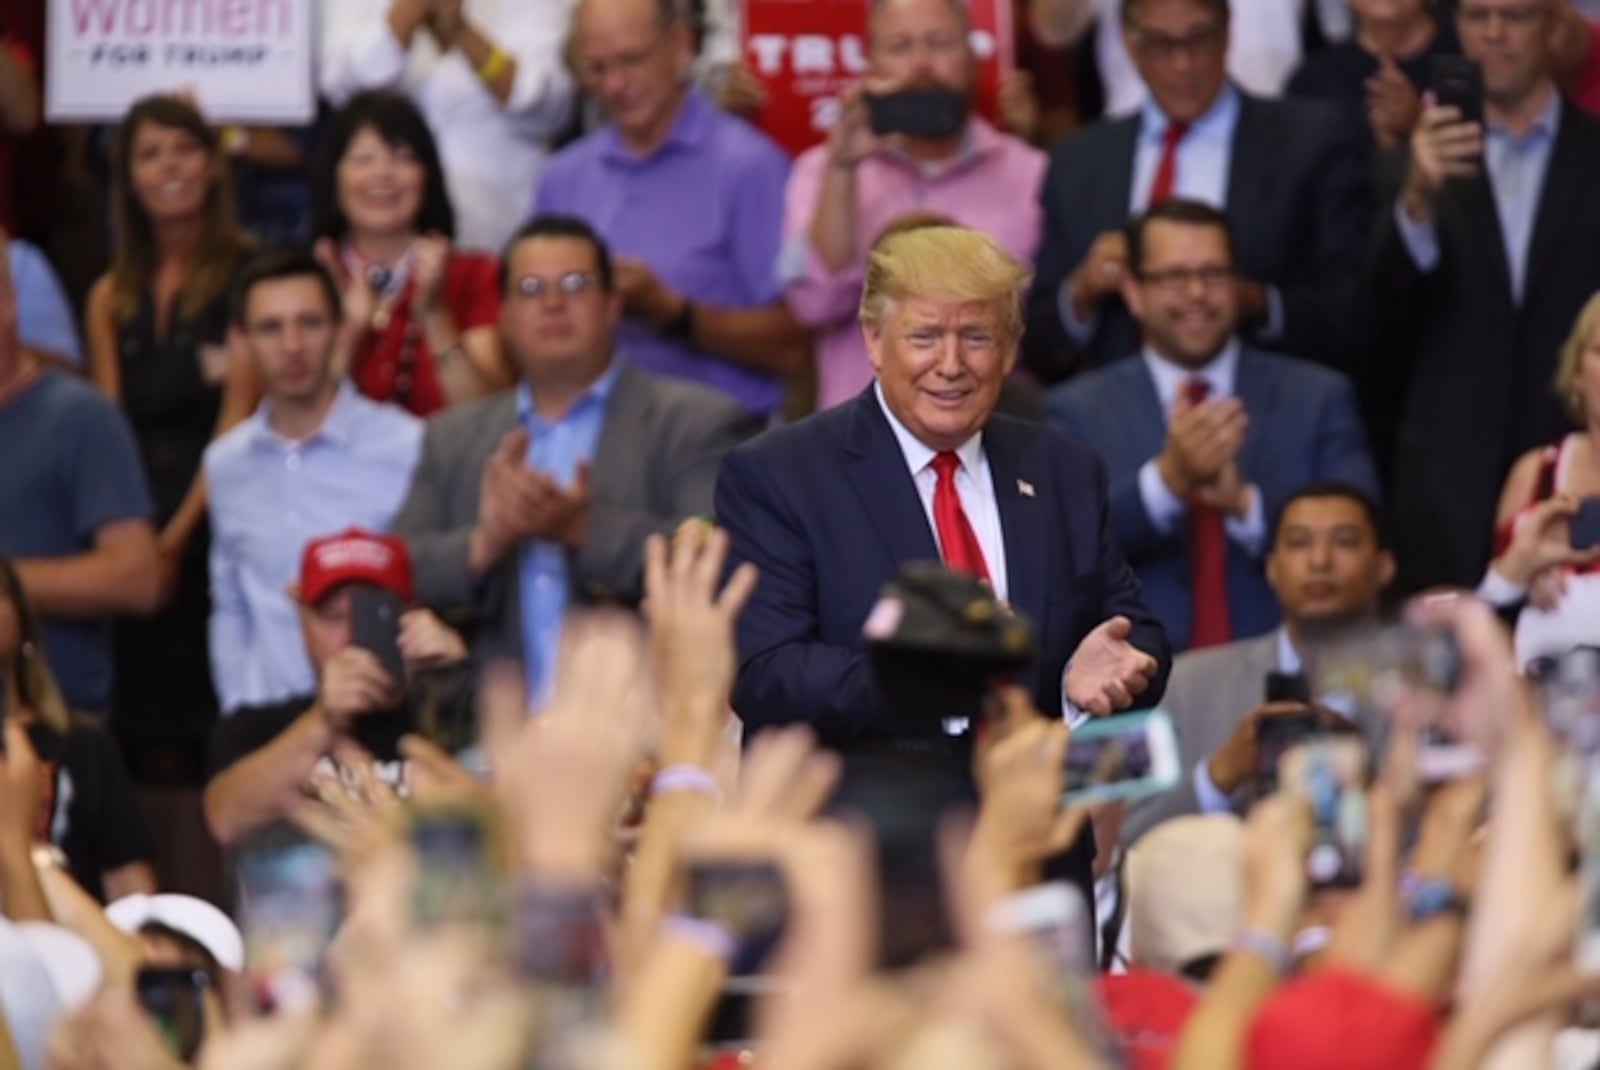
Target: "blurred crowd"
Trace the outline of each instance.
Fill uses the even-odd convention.
[[[6,0],[0,34],[0,1068],[411,1066],[1600,1067],[1600,118],[1600,5],[1588,0],[1014,0],[1012,68],[985,101],[966,0],[861,0],[865,68],[818,143],[793,158],[779,145],[733,0],[315,0],[317,119],[303,128],[215,123],[188,90],[143,97],[112,127],[45,122],[45,0]]]

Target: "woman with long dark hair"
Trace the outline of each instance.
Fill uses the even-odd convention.
[[[495,257],[454,248],[455,219],[435,141],[419,110],[405,97],[385,90],[359,94],[333,119],[315,171],[313,191],[318,257],[343,284],[344,328],[341,340],[352,379],[365,394],[427,416],[450,404],[480,397],[511,384],[512,376],[501,354],[498,332],[500,296]]]

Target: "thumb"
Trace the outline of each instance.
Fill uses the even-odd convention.
[[[313,250],[314,258],[320,263],[334,276],[335,280],[341,287],[349,283],[349,273],[336,251],[333,241],[329,238],[321,238],[315,244]]]
[[[590,464],[586,461],[580,461],[577,467],[571,489],[575,493],[586,496],[589,488],[590,470]]]
[[[525,457],[529,442],[529,435],[526,429],[519,426],[509,431],[503,436],[499,451],[501,458],[519,463]]]
[[[1106,637],[1115,640],[1125,640],[1131,633],[1131,622],[1127,617],[1118,615],[1103,623],[1100,629]]]

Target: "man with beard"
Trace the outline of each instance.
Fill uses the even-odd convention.
[[[839,115],[827,141],[799,157],[787,185],[782,274],[788,302],[797,320],[817,330],[818,409],[856,397],[874,378],[857,315],[869,250],[893,222],[909,214],[942,216],[943,220],[986,232],[1017,260],[1032,262],[1043,224],[1038,199],[1046,163],[1043,153],[968,113],[977,63],[969,41],[970,19],[962,0],[874,0],[870,11],[867,79],[843,93]],[[921,136],[873,131],[868,98],[883,98],[904,90],[922,91],[923,123]]]
[[[1237,338],[1240,316],[1233,248],[1226,217],[1206,204],[1174,198],[1151,209],[1128,228],[1129,273],[1122,296],[1141,327],[1144,343],[1138,359],[1122,360],[1056,389],[1047,402],[1050,422],[1100,453],[1109,468],[1112,527],[1176,650],[1210,646],[1264,633],[1278,624],[1279,608],[1261,572],[1269,519],[1299,489],[1314,482],[1337,479],[1376,497],[1378,484],[1351,386],[1339,373],[1249,347]]]

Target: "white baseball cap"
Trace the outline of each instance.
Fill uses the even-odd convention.
[[[154,923],[176,931],[192,939],[208,951],[221,967],[230,971],[241,971],[244,962],[243,943],[240,931],[229,917],[210,903],[192,896],[177,894],[132,894],[107,905],[106,915],[116,927],[129,934],[138,934],[146,925]]]

